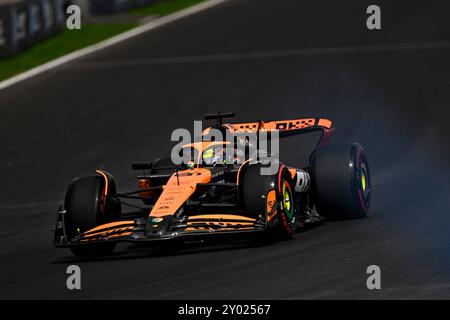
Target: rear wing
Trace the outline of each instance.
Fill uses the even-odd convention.
[[[282,132],[299,133],[305,129],[309,129],[313,128],[320,129],[328,129],[332,128],[332,123],[330,120],[323,118],[300,118],[302,119],[281,120],[265,122],[264,121],[244,123],[239,123],[225,124],[234,132],[255,132],[259,130],[264,130],[268,131],[273,130],[280,130],[280,136]]]
[[[301,118],[299,119],[283,120],[264,122],[263,121],[244,123],[239,123],[225,124],[224,126],[228,127],[232,133],[255,133],[259,131],[264,131],[279,130],[279,138],[315,131],[322,131],[322,135],[317,146],[322,146],[328,144],[334,132],[334,128],[332,125],[332,121],[325,118]]]

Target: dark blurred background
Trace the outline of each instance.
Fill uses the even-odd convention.
[[[101,298],[247,299],[352,298],[450,298],[450,169],[449,165],[450,43],[450,4],[449,0],[415,1],[376,1],[382,12],[382,30],[368,30],[366,9],[373,1],[230,0],[202,12],[165,25],[84,57],[0,91],[0,244],[0,297],[5,298]],[[270,120],[317,116],[332,119],[337,129],[334,143],[360,142],[368,152],[374,190],[371,210],[368,219],[333,222],[298,234],[293,241],[275,243],[271,246],[221,250],[187,251],[169,255],[156,255],[142,247],[127,252],[125,243],[111,258],[93,261],[76,260],[69,252],[51,247],[49,231],[54,221],[54,213],[72,179],[100,167],[114,173],[122,190],[136,186],[135,173],[130,170],[130,162],[152,160],[170,149],[169,137],[174,128],[190,128],[206,114],[218,111],[236,111],[238,121]],[[65,287],[65,269],[68,264],[80,264],[84,274],[83,291],[70,293]],[[372,264],[380,265],[382,273],[382,290],[368,291],[366,285],[366,267]],[[285,148],[284,157],[299,160],[303,145]]]

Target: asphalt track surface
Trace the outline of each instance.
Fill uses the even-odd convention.
[[[360,1],[232,0],[205,11],[177,21],[0,91],[0,298],[121,298],[226,299],[373,298],[450,298],[450,181],[449,177],[450,27],[448,1],[377,1],[382,9],[382,31],[368,31],[365,27],[365,9],[370,2]],[[313,115],[333,119],[337,128],[336,143],[358,141],[364,145],[371,162],[373,185],[373,205],[368,219],[331,222],[296,235],[294,240],[265,246],[234,248],[190,249],[165,256],[142,247],[127,251],[123,244],[111,258],[85,261],[74,258],[67,250],[57,250],[51,246],[49,229],[53,226],[55,211],[73,177],[90,173],[97,166],[111,171],[125,190],[136,183],[129,164],[135,160],[150,160],[167,150],[173,128],[192,128],[192,121],[214,111],[237,111],[239,120],[280,119]],[[66,266],[77,263],[82,269],[82,291],[70,291],[65,288]],[[373,264],[380,265],[382,272],[382,290],[369,291],[366,287],[366,267]],[[290,149],[288,156],[295,157],[298,151]]]

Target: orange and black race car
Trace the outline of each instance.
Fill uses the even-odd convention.
[[[137,176],[138,189],[119,193],[112,175],[102,170],[96,170],[96,175],[77,178],[72,182],[67,191],[64,204],[57,212],[56,226],[53,232],[53,244],[57,247],[69,247],[75,255],[90,256],[111,254],[118,242],[123,241],[161,245],[234,238],[260,236],[274,238],[291,238],[297,229],[320,222],[325,218],[332,219],[358,218],[366,216],[370,204],[371,184],[368,162],[363,148],[357,143],[345,146],[329,144],[334,131],[331,121],[323,118],[311,118],[280,121],[223,124],[223,118],[233,117],[235,113],[220,113],[204,117],[209,120],[216,119],[216,124],[203,130],[205,136],[212,129],[239,138],[196,142],[184,145],[181,150],[183,154],[191,154],[190,158],[175,166],[170,158],[162,158],[153,162],[133,163],[133,170],[142,170],[142,175]],[[269,174],[262,172],[268,166],[258,159],[258,152],[252,154],[251,149],[259,150],[259,144],[253,145],[243,136],[263,132],[273,132],[275,129],[279,138],[316,131],[321,133],[318,144],[310,156],[309,165],[302,168],[295,168],[280,162],[275,166],[276,171]],[[231,153],[233,157],[223,156],[226,148],[243,151]],[[249,153],[257,156],[248,159]],[[128,211],[122,209],[126,207],[134,208]]]

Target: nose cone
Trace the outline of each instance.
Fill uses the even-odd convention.
[[[165,186],[161,195],[150,213],[150,217],[158,217],[175,214],[177,211],[184,203],[195,191],[197,183],[208,183],[211,179],[211,173],[208,169],[197,168],[196,169],[192,169],[181,171],[172,175]]]

